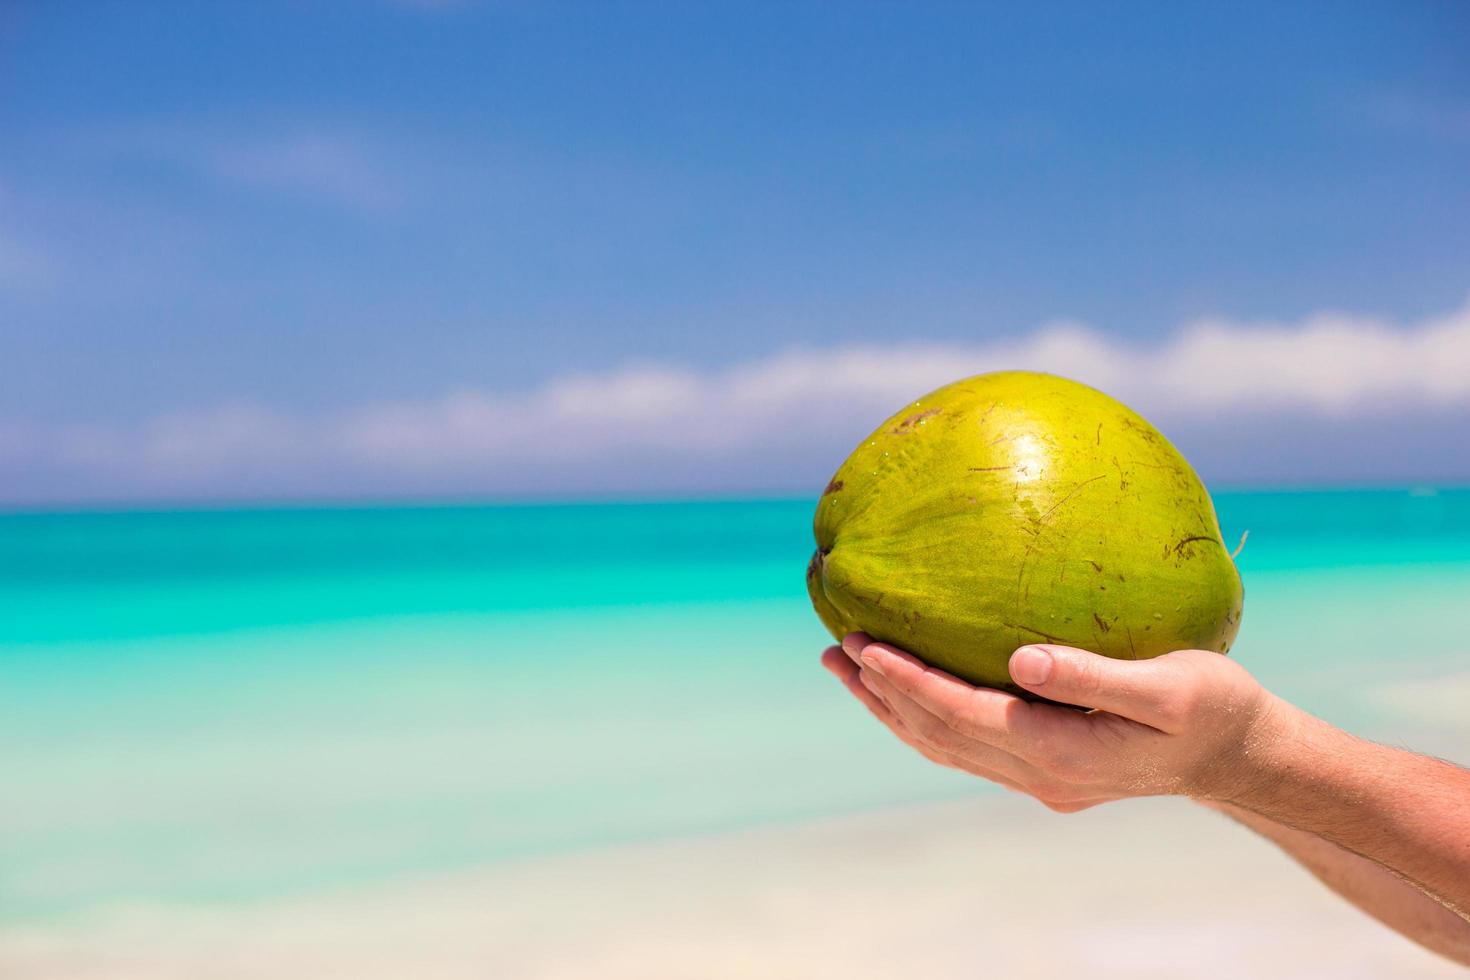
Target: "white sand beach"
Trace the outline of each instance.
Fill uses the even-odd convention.
[[[87,919],[0,932],[0,975],[16,980],[307,977],[525,978],[970,977],[1043,978],[1405,978],[1462,976],[1460,969],[1400,938],[1343,903],[1263,841],[1219,816],[1176,800],[1135,801],[1061,817],[1019,798],[991,797],[971,802],[756,829],[719,836],[605,848],[398,885],[246,905],[119,908]]]

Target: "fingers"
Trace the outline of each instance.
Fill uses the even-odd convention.
[[[872,690],[862,682],[859,669],[838,647],[831,647],[822,654],[822,663],[870,712],[902,741],[931,761],[950,768],[964,769],[1018,791],[1022,791],[1019,787],[996,774],[981,771],[965,766],[962,761],[920,739],[877,691]]]
[[[1115,799],[1116,795],[1078,785],[1066,785],[1019,756],[959,732],[895,686],[891,681],[871,669],[858,669],[848,649],[833,646],[824,651],[821,662],[859,700],[901,740],[933,762],[979,776],[1010,790],[1036,799],[1053,811],[1071,813]],[[1072,711],[1043,705],[1037,707],[1068,720],[1083,723],[1084,716]]]
[[[1059,778],[1045,766],[1039,767],[1022,753],[1015,754],[958,733],[894,688],[880,676],[865,670],[860,679],[902,722],[918,741],[920,750],[929,749],[925,754],[937,753],[950,760],[950,765],[998,784],[1008,789],[1034,798],[1056,812],[1072,813],[1120,798],[1104,789],[1087,785],[1085,781],[1073,781]],[[1072,710],[1043,706],[1053,712],[1080,721],[1082,717]],[[1028,743],[1026,751],[1036,748]]]
[[[1004,748],[1031,733],[1039,716],[1033,706],[1012,695],[996,690],[974,687],[951,675],[926,665],[910,655],[886,644],[870,643],[861,650],[862,667],[877,673],[895,689],[962,734]]]
[[[860,682],[877,696],[917,739],[932,750],[954,759],[959,767],[1016,788],[1033,774],[1030,768],[1023,760],[1000,748],[962,733],[900,691],[888,679],[865,669],[860,675]]]
[[[899,722],[896,715],[872,692],[861,683],[857,667],[847,658],[840,647],[829,647],[823,654],[821,660],[823,666],[836,676],[853,695],[880,721],[892,728]]]
[[[831,647],[822,654],[822,664],[841,681],[851,694],[859,700],[877,719],[888,727],[902,740],[927,753],[927,747],[919,745],[898,715],[882,699],[877,693],[870,690],[861,682],[859,669],[847,658],[839,647]]]
[[[1070,647],[1046,644],[1024,646],[1011,656],[1010,672],[1016,684],[1053,701],[1104,710],[1166,732],[1178,732],[1201,698],[1201,659],[1188,650],[1145,661],[1117,660]],[[1034,739],[1045,721],[1054,721],[1044,705],[1032,705],[1006,693],[972,686],[887,644],[874,643],[866,633],[852,633],[844,637],[841,650],[855,663],[884,675],[896,688],[960,731],[999,745],[1012,745],[1017,738]]]
[[[1117,660],[1074,648],[1055,645],[1030,645],[1019,648],[1011,657],[1009,667],[1012,679],[1020,686],[1055,701],[1108,711],[1166,732],[1177,731],[1181,720],[1187,717],[1199,695],[1200,681],[1197,660],[1176,654],[1143,661]]]
[[[874,642],[868,634],[861,632],[853,632],[844,636],[841,642],[841,649],[855,665],[861,666],[861,656],[863,649]]]

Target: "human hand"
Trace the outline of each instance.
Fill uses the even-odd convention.
[[[1144,661],[1119,661],[1065,646],[1030,645],[1019,648],[1010,660],[1010,674],[1017,685],[1051,700],[1097,710],[1082,711],[1053,704],[1030,702],[1001,691],[976,687],[925,664],[901,650],[856,632],[823,653],[822,663],[896,735],[931,761],[971,773],[1032,796],[1057,812],[1073,812],[1123,797],[1175,794],[1224,801],[1245,791],[1252,749],[1279,736],[1278,721],[1287,705],[1270,695],[1238,664],[1217,653],[1187,649]]]
[[[974,687],[862,634],[852,634],[823,654],[823,663],[897,736],[935,762],[978,775],[1036,798],[1053,810],[1070,813],[1125,796],[1183,794],[1222,810],[1281,845],[1329,885],[1388,925],[1459,962],[1470,963],[1470,842],[1470,770],[1426,756],[1357,739],[1269,694],[1240,666],[1217,653],[1186,649],[1145,661],[1117,661],[1064,646],[1023,646],[1012,655],[1009,672],[1017,685],[1054,701],[1096,709],[1085,712],[1055,704],[1029,702],[1000,691]]]

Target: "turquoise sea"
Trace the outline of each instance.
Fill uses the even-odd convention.
[[[826,640],[804,597],[811,500],[590,505],[360,507],[0,514],[0,921],[83,917],[104,907],[153,902],[231,902],[345,887],[598,845],[990,792],[978,782],[919,763],[868,719],[815,662]],[[1221,493],[1216,500],[1228,542],[1251,531],[1239,561],[1248,586],[1244,626],[1234,654],[1276,690],[1330,719],[1377,737],[1449,753],[1463,747],[1466,687],[1470,669],[1470,489]]]

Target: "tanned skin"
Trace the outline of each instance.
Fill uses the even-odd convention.
[[[856,632],[823,653],[822,662],[895,735],[933,762],[968,772],[1035,798],[1054,811],[1071,813],[1124,797],[1182,795],[1222,811],[1274,842],[1330,887],[1391,928],[1450,959],[1470,966],[1470,772],[1447,762],[1358,739],[1272,695],[1236,662],[1211,651],[1183,650],[1145,661],[1119,661],[1060,645],[1026,645],[1012,654],[1009,671],[1016,684],[1053,702],[1093,709],[1086,712],[974,686],[924,664],[905,652]]]

